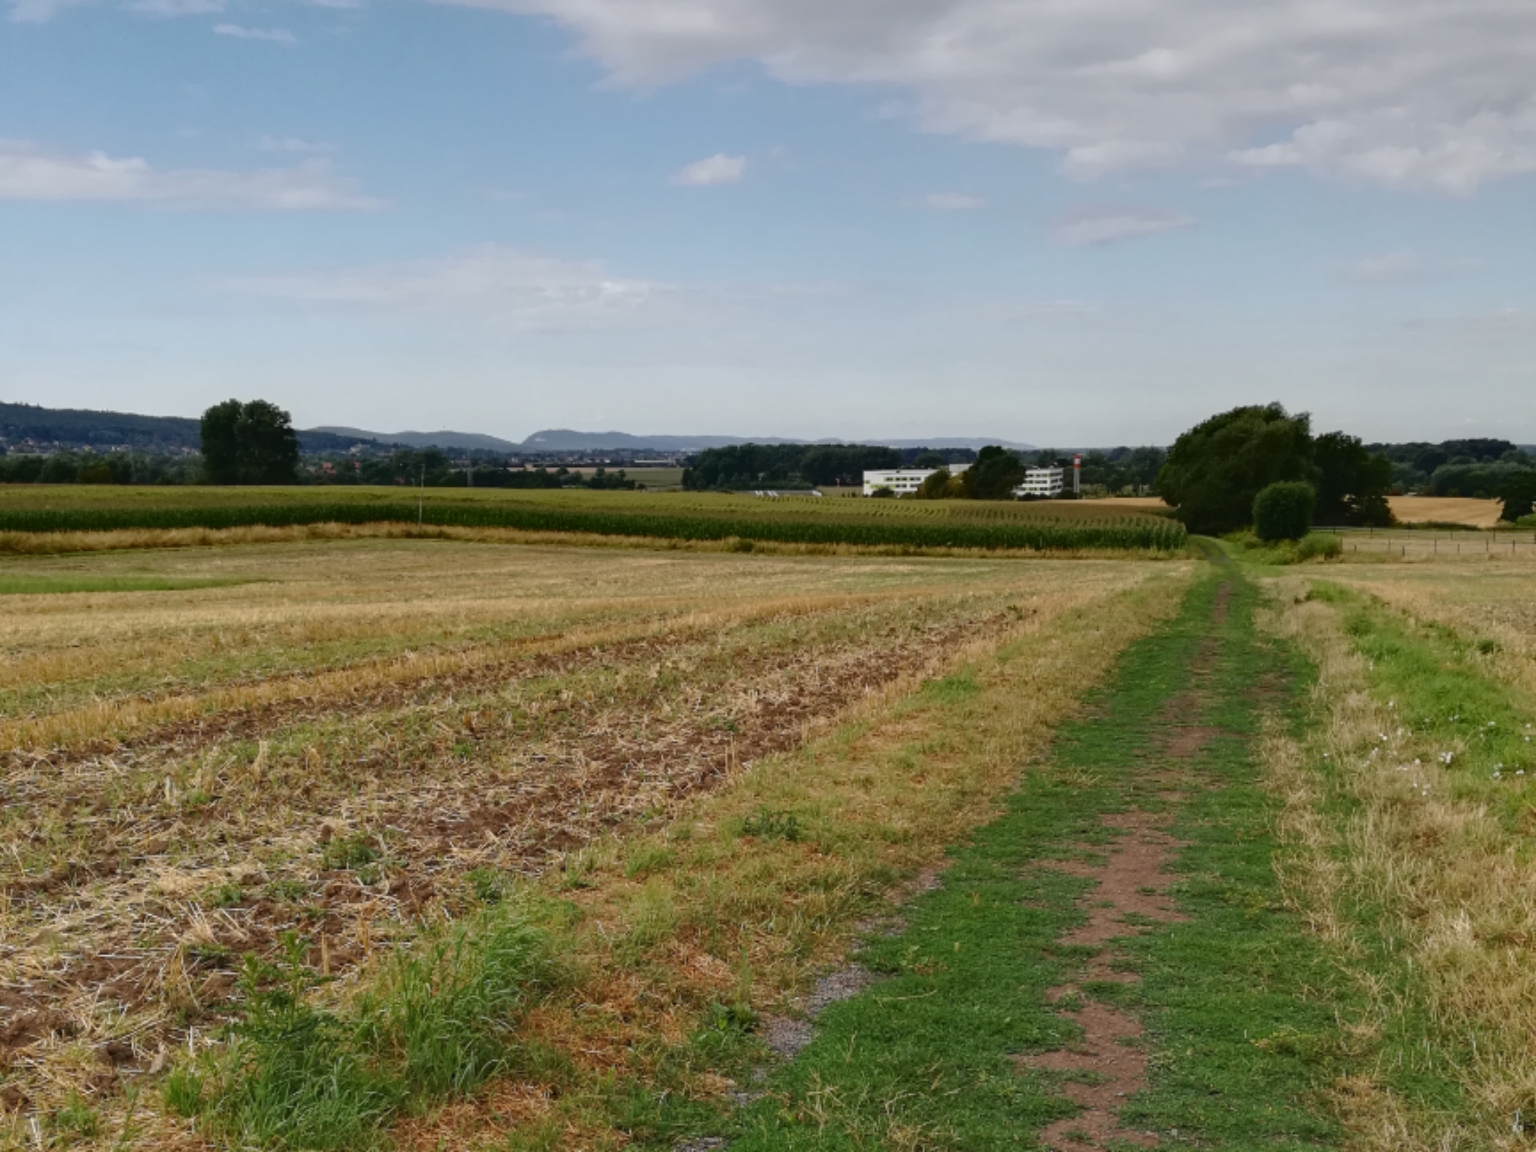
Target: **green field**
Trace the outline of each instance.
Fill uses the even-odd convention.
[[[97,531],[393,522],[466,528],[495,528],[689,540],[741,540],[795,544],[947,549],[960,548],[1053,550],[1108,549],[1178,550],[1185,546],[1184,528],[1164,516],[1089,502],[1000,503],[967,501],[910,501],[576,490],[494,490],[319,487],[171,488],[30,485],[0,487],[0,532]]]

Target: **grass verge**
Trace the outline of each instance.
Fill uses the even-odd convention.
[[[1294,900],[1307,908],[1365,999],[1376,1058],[1336,1094],[1361,1149],[1528,1149],[1536,1132],[1536,1075],[1530,1039],[1536,1028],[1536,977],[1529,969],[1527,947],[1536,937],[1536,833],[1531,699],[1489,675],[1487,641],[1391,611],[1375,599],[1326,582],[1293,579],[1276,582],[1271,627],[1303,645],[1321,669],[1312,704],[1318,721],[1306,742],[1277,741],[1271,752],[1278,788],[1285,797],[1295,847],[1285,871]]]

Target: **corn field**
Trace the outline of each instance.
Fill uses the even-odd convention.
[[[1184,526],[1166,518],[1146,516],[1021,515],[1018,506],[964,508],[943,504],[890,507],[883,503],[862,504],[857,515],[825,513],[821,505],[776,503],[757,509],[727,508],[714,515],[698,507],[672,512],[545,506],[529,502],[372,502],[307,500],[279,503],[19,508],[0,509],[0,532],[48,533],[146,529],[283,527],[318,524],[415,523],[437,527],[494,528],[683,540],[730,540],[883,547],[1057,550],[1114,549],[1175,551],[1186,546]]]

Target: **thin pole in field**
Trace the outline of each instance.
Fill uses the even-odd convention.
[[[418,496],[418,530],[422,530],[423,522],[424,482],[424,461],[420,466],[420,470]]]

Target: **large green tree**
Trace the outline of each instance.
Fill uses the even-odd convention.
[[[1370,453],[1358,438],[1342,432],[1332,432],[1317,437],[1314,442],[1313,462],[1316,468],[1315,486],[1317,495],[1314,519],[1320,525],[1388,526],[1394,521],[1386,498],[1392,483],[1392,462],[1383,455]]]
[[[1501,520],[1512,522],[1533,514],[1536,509],[1536,470],[1527,469],[1512,474],[1505,483],[1502,495]]]
[[[1291,415],[1278,403],[1240,407],[1210,418],[1178,437],[1156,481],[1159,492],[1176,510],[1177,517],[1194,533],[1220,534],[1249,525],[1256,495],[1268,485],[1281,481],[1312,481],[1314,474],[1309,414]]]
[[[206,409],[201,420],[201,444],[207,478],[213,484],[283,484],[295,482],[299,456],[298,442],[289,413],[264,400],[254,400],[245,403],[232,399]]]
[[[972,499],[1004,500],[1012,498],[1012,490],[1024,480],[1025,466],[1014,454],[999,446],[986,446],[979,451],[975,460],[961,476],[966,496]]]

